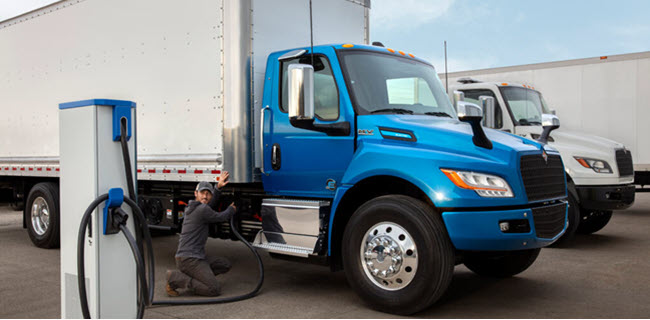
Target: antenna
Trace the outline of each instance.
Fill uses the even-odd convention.
[[[445,65],[445,85],[447,94],[449,93],[448,86],[448,78],[447,61],[447,44],[445,39],[444,43],[444,47]]]
[[[310,0],[309,3],[310,24],[310,35],[311,55],[311,65],[314,66],[314,62],[313,41],[313,27],[312,8],[312,0]]]

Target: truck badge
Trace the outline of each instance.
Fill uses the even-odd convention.
[[[545,162],[545,164],[548,164],[548,156],[546,152],[544,150],[542,153],[542,156]]]
[[[358,132],[359,135],[374,135],[374,130],[359,129]]]
[[[332,179],[328,179],[326,182],[326,189],[332,191],[334,191],[336,188],[336,181]]]

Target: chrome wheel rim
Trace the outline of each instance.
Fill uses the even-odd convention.
[[[399,290],[407,286],[413,279],[416,273],[418,265],[417,248],[411,236],[404,228],[397,224],[392,222],[382,222],[373,226],[366,232],[360,247],[360,260],[364,271],[368,279],[377,286],[382,289],[392,291]]]
[[[34,201],[32,205],[31,212],[31,217],[32,225],[33,229],[37,235],[41,236],[45,234],[48,229],[50,222],[50,215],[49,208],[45,199],[41,197],[37,197]]]

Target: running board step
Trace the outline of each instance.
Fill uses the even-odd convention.
[[[254,243],[253,246],[257,248],[263,249],[269,252],[288,255],[296,256],[306,258],[314,251],[311,249],[302,247],[279,243],[267,242],[269,243]]]

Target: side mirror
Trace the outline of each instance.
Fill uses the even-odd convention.
[[[457,108],[458,116],[460,121],[469,123],[472,129],[473,133],[473,142],[476,146],[488,149],[494,148],[491,142],[485,134],[481,125],[481,122],[483,118],[483,113],[482,109],[478,105],[471,103],[463,101],[457,101]]]
[[[464,92],[460,91],[454,91],[453,94],[453,102],[452,100],[453,106],[457,108],[459,100],[460,101],[464,101]]]
[[[552,115],[556,115],[556,110],[555,109],[551,109],[550,111]]]
[[[555,126],[559,127],[560,125],[560,121],[558,117],[556,115],[552,114],[542,114],[542,126]]]
[[[314,89],[313,85],[314,81],[314,70],[311,65],[301,64],[293,64],[288,67],[288,100],[289,118],[293,120],[304,121],[314,121]]]
[[[555,115],[547,114],[542,114],[542,121],[543,131],[541,136],[536,140],[543,144],[548,143],[548,139],[550,135],[551,131],[552,131],[560,127],[560,122],[559,118]]]
[[[479,100],[484,113],[483,118],[483,124],[485,127],[494,128],[496,127],[495,101],[494,97],[488,96],[479,96]]]
[[[315,123],[314,92],[314,69],[311,65],[303,64],[293,64],[288,66],[288,108],[289,120],[292,126],[303,129],[323,132],[330,136],[350,136],[351,128],[349,121],[343,121],[327,124],[323,124]]]
[[[463,118],[479,118],[480,121],[483,117],[483,112],[482,108],[475,104],[469,102],[461,101],[457,101],[457,105],[456,107],[459,119],[459,120],[464,121]]]

